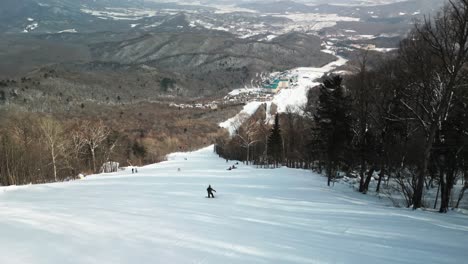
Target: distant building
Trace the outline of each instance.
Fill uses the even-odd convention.
[[[290,84],[290,80],[288,79],[280,79],[278,85],[278,89],[285,89],[289,88]]]
[[[275,79],[272,83],[266,84],[265,83],[264,88],[269,90],[273,93],[277,93],[278,92],[282,89],[286,89],[290,87],[290,80],[285,78],[281,79]]]

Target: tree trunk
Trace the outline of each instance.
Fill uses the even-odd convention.
[[[359,192],[364,192],[364,176],[366,169],[364,156],[365,155],[361,154],[361,158],[360,173],[360,177]]]
[[[249,154],[250,146],[248,143],[247,148],[247,154],[246,165],[249,165],[249,157],[250,159]]]
[[[455,173],[455,169],[451,169],[445,174],[445,178],[444,180],[442,175],[441,190],[441,204],[439,212],[442,213],[447,213],[449,208],[451,193],[451,191],[453,187],[453,181]]]
[[[376,192],[380,192],[380,188],[382,179],[385,177],[385,164],[388,159],[386,154],[385,156],[385,152],[384,150],[381,156],[380,165],[380,170],[378,182],[376,189]]]
[[[446,213],[446,205],[448,205],[448,201],[446,201],[446,192],[447,186],[445,178],[446,174],[445,173],[441,173],[440,177],[441,193],[441,203],[439,212],[444,213]]]
[[[91,148],[92,162],[93,169],[93,173],[96,173],[96,169],[95,156],[95,149],[93,148]]]
[[[440,193],[441,183],[439,179],[439,183],[436,195],[436,200],[435,198],[434,207],[432,208],[436,209],[438,201],[439,193]],[[441,177],[443,177],[442,175]]]
[[[465,184],[461,191],[460,192],[459,197],[457,201],[457,204],[456,204],[455,208],[459,208],[460,201],[462,200],[465,192],[468,188],[468,183],[467,185],[465,181]]]
[[[380,188],[382,179],[386,176],[384,176],[385,174],[384,166],[382,163],[379,175],[378,183],[376,188],[376,192],[380,192]]]
[[[434,123],[431,127],[431,128],[429,136],[426,141],[425,144],[426,145],[424,149],[423,160],[418,173],[417,182],[415,190],[413,196],[413,209],[417,209],[422,207],[422,197],[423,195],[425,178],[431,151],[432,150],[433,142],[437,131],[437,127]]]
[[[55,147],[53,146],[51,146],[52,163],[53,165],[54,178],[55,182],[59,181],[57,179],[57,168],[56,164]]]
[[[363,188],[363,192],[364,194],[367,193],[369,186],[371,180],[374,172],[375,171],[375,167],[372,167],[368,172]]]

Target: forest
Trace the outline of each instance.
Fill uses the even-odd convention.
[[[331,74],[323,77],[320,86],[310,89],[307,104],[301,109],[290,109],[284,113],[277,114],[274,120],[265,120],[265,106],[252,116],[240,118],[234,136],[230,138],[218,138],[216,146],[217,153],[227,159],[236,159],[255,164],[260,167],[271,167],[286,166],[295,168],[314,169],[327,176],[329,185],[344,175],[359,179],[359,192],[366,193],[369,189],[369,182],[378,174],[376,192],[381,191],[382,182],[388,183],[404,197],[407,207],[418,208],[432,206],[425,203],[424,196],[430,189],[437,188],[436,202],[440,199],[439,211],[445,213],[452,207],[457,207],[467,187],[468,167],[468,11],[468,0],[450,2],[434,15],[416,23],[406,38],[401,41],[397,53],[380,57],[377,62],[369,63],[367,51],[363,51],[353,73],[341,76]],[[465,185],[455,198],[453,189],[459,180]]]
[[[167,154],[178,151],[190,151],[212,144],[216,138],[226,133],[216,125],[215,121],[237,109],[226,108],[217,110],[203,109],[179,109],[169,107],[165,104],[151,103],[140,103],[124,105],[102,105],[85,102],[76,110],[69,112],[31,112],[12,106],[8,109],[0,109],[0,186],[44,183],[71,180],[91,174],[105,172],[112,172],[126,166],[140,166],[164,161]]]

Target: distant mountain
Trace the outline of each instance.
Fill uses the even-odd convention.
[[[398,16],[429,13],[439,9],[445,1],[443,0],[423,0],[391,1],[360,1],[322,1],[313,1],[307,4],[289,0],[281,0],[277,1],[266,1],[242,3],[236,6],[253,10],[263,13],[277,13],[281,14],[290,13],[313,13],[336,14],[344,16],[364,18],[377,17],[384,18]],[[355,4],[361,3],[360,6]]]
[[[275,14],[291,15],[296,13],[305,14],[310,13],[333,14],[341,16],[358,18],[362,21],[377,22],[392,24],[410,24],[416,16],[437,10],[444,1],[438,0],[411,0],[382,5],[370,5],[348,6],[328,4],[312,5],[289,0],[240,2],[230,11],[231,6],[226,9],[221,8],[219,14],[215,6],[204,6],[194,3],[194,5],[141,0],[2,0],[0,7],[0,33],[28,33],[35,34],[69,32],[79,32],[84,33],[109,31],[118,32],[133,30],[141,30],[150,31],[159,26],[159,30],[165,30],[161,23],[183,23],[184,19],[179,20],[165,21],[167,17],[179,13],[187,13],[202,20],[219,20],[213,24],[217,24],[225,19],[231,23],[242,24],[246,18],[250,23],[262,16],[273,18]],[[282,22],[264,21],[268,25],[274,27],[281,26]],[[179,25],[176,31],[187,31],[186,25]],[[239,12],[235,9],[258,11],[257,13]],[[166,28],[174,30],[169,24]],[[258,26],[263,25],[259,21]]]
[[[267,42],[244,39],[239,39],[228,33],[209,31],[211,32],[185,33],[160,33],[148,34],[137,38],[119,42],[100,43],[92,46],[92,56],[100,61],[131,65],[141,64],[156,68],[160,71],[176,73],[204,83],[207,90],[214,89],[227,89],[249,85],[258,73],[288,69],[299,66],[321,66],[333,60],[334,56],[321,52],[321,41],[318,37],[297,33],[290,33],[279,37],[273,41]]]
[[[260,85],[262,73],[285,70],[300,66],[321,66],[335,60],[334,56],[321,51],[321,40],[315,36],[298,33],[290,33],[279,36],[271,41],[260,41],[252,39],[240,39],[230,33],[213,30],[177,31],[171,32],[170,27],[178,28],[184,24],[183,16],[176,15],[150,32],[135,31],[126,33],[89,33],[34,35],[27,34],[0,40],[0,65],[0,79],[3,72],[19,78],[25,77],[32,81],[10,84],[3,89],[14,94],[10,99],[19,103],[25,98],[30,102],[43,99],[42,95],[46,93],[50,100],[62,100],[69,97],[76,101],[90,100],[100,102],[106,102],[120,94],[123,101],[132,100],[133,96],[147,100],[156,100],[161,96],[184,96],[193,98],[226,94],[230,89],[253,85]],[[163,80],[168,80],[172,87],[164,87]]]
[[[107,0],[96,1],[86,0],[77,1],[67,0],[2,0],[0,7],[0,33],[54,33],[66,30],[83,32],[87,32],[103,30],[123,30],[125,23],[117,21],[107,21],[81,11],[84,6],[91,6],[95,7],[103,5]],[[113,4],[119,3],[124,1],[117,1]]]
[[[0,7],[0,33],[41,33],[74,32],[122,31],[131,29],[135,19],[130,16],[126,19],[114,19],[108,16],[117,10],[125,14],[127,12],[131,13],[132,10],[185,9],[197,9],[197,7],[189,6],[180,6],[175,3],[160,3],[150,2],[143,0],[2,0]]]
[[[241,3],[236,6],[240,7],[257,11],[261,13],[291,13],[300,12],[302,13],[313,12],[314,8],[312,6],[288,0],[282,1],[260,2]]]
[[[320,27],[313,29],[309,25],[324,24],[322,38],[329,32],[338,37],[342,45],[366,44],[370,41],[359,43],[353,37],[348,44],[346,32],[359,36],[363,34],[393,36],[395,32],[404,34],[409,26],[414,13],[425,12],[427,3],[435,5],[435,0],[413,0],[397,4],[358,7],[325,5],[314,6],[289,0],[271,2],[263,1],[238,3],[237,7],[229,6],[214,13],[214,7],[203,7],[199,5],[185,5],[138,0],[4,0],[0,6],[0,79],[25,77],[34,79],[35,95],[51,90],[63,95],[74,94],[93,101],[98,93],[104,99],[119,86],[125,86],[119,93],[123,91],[142,97],[173,96],[179,95],[198,97],[224,94],[234,88],[259,85],[263,74],[304,66],[319,67],[334,60],[335,56],[321,51],[324,40],[316,36]],[[15,91],[24,91],[32,101],[33,95],[29,84],[6,88]],[[385,38],[373,41],[381,47],[393,47],[398,40]],[[327,14],[358,17],[352,21],[333,21],[337,16],[332,15],[329,22]],[[160,89],[161,80],[174,85],[166,89]],[[259,12],[244,12],[240,7]],[[309,16],[307,12],[325,14]]]
[[[407,1],[403,1],[395,3],[381,5],[359,6],[347,6],[328,4],[318,5],[314,7],[314,12],[328,14],[337,14],[341,16],[359,17],[363,19],[379,20],[386,19],[393,17],[400,17],[403,19],[417,15],[428,14],[440,9],[439,8],[444,4],[444,0],[411,0]]]

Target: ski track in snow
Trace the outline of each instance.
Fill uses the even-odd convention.
[[[323,177],[304,170],[286,169],[258,169],[240,164],[236,170],[225,170],[232,162],[227,163],[215,155],[212,146],[192,153],[175,153],[168,156],[168,161],[140,168],[138,174],[132,174],[129,170],[89,177],[83,180],[61,183],[0,188],[0,263],[42,264],[61,263],[73,264],[92,263],[199,263],[203,264],[220,263],[398,263],[462,263],[467,259],[466,246],[468,242],[468,216],[451,212],[449,215],[387,207],[375,197],[362,195],[341,184],[329,189]],[[208,183],[217,190],[215,199],[205,199]]]

